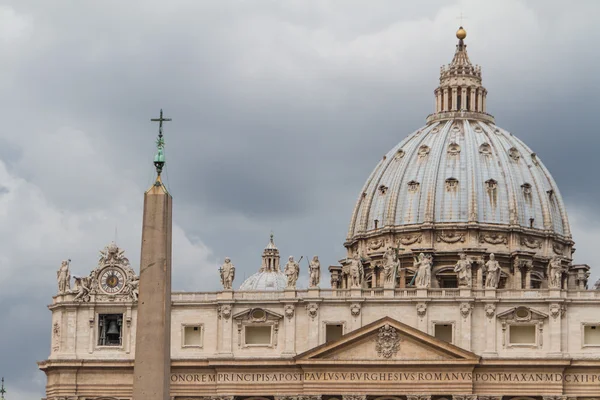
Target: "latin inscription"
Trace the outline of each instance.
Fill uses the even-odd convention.
[[[413,372],[294,372],[292,373],[197,373],[171,374],[171,383],[194,383],[198,384],[225,383],[232,383],[236,382],[245,383],[290,382],[321,382],[325,381],[340,382],[421,382],[425,381],[432,382],[460,382],[464,381],[487,382],[540,382],[557,383],[561,382],[572,383],[600,383],[600,374],[520,373],[475,373]]]

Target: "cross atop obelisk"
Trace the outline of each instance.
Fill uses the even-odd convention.
[[[159,132],[158,137],[156,142],[157,150],[157,154],[155,155],[154,162],[158,177],[160,177],[161,173],[165,163],[164,148],[165,144],[163,136],[163,122],[167,122],[172,121],[172,118],[163,118],[163,111],[164,110],[160,109],[160,114],[159,118],[152,118],[151,121],[154,122],[159,122]]]

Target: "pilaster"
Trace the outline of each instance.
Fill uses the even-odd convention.
[[[296,306],[295,302],[286,303],[284,304],[285,328],[285,338],[283,356],[292,356],[296,354],[295,348],[296,340],[295,336],[296,328]]]

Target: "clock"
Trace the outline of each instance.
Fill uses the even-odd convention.
[[[101,273],[100,280],[100,285],[103,291],[109,294],[115,294],[119,292],[123,289],[125,280],[124,275],[119,269],[115,268],[107,268]]]

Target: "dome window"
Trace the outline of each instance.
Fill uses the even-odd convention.
[[[408,181],[408,189],[410,193],[414,193],[418,191],[420,183],[413,180],[412,179],[409,183]]]
[[[474,130],[476,133],[480,133],[482,132],[482,128],[480,126],[476,126],[474,129]]]
[[[512,147],[509,151],[509,156],[516,162],[518,162],[520,158],[520,154],[518,150],[514,147]]]
[[[485,181],[486,187],[487,190],[491,192],[496,190],[497,188],[497,181],[493,179],[488,179],[490,180]]]
[[[552,200],[554,195],[554,190],[551,189],[547,191],[548,196],[550,200]]]
[[[419,158],[422,158],[427,157],[430,151],[430,149],[427,145],[423,145],[419,148],[418,153]]]
[[[532,194],[532,188],[531,184],[527,183],[525,183],[521,186],[524,195],[529,196]]]
[[[485,156],[491,155],[491,147],[489,143],[484,143],[480,145],[479,150],[480,153]]]
[[[456,192],[458,187],[458,180],[455,178],[448,178],[445,183],[446,189],[446,191],[451,192]]]
[[[385,195],[388,189],[388,187],[384,185],[380,185],[378,189],[379,189],[381,195]]]
[[[451,156],[458,156],[461,150],[460,146],[457,143],[453,142],[448,147],[448,154]]]
[[[399,160],[403,158],[405,154],[404,150],[400,149],[396,152],[395,159],[398,160]]]

